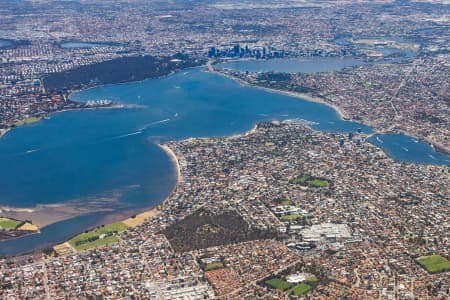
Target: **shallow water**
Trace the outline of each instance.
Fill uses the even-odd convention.
[[[361,124],[341,120],[333,109],[327,106],[248,86],[243,86],[233,80],[195,68],[177,73],[164,78],[135,83],[98,87],[73,94],[72,99],[78,101],[109,99],[119,103],[139,105],[139,108],[103,109],[57,113],[44,121],[13,129],[0,140],[0,164],[2,168],[0,175],[0,205],[19,207],[30,207],[45,203],[62,203],[75,200],[88,205],[92,200],[113,192],[116,196],[110,208],[118,214],[140,210],[156,205],[168,195],[176,183],[174,166],[167,155],[156,143],[193,137],[223,136],[245,132],[260,121],[293,119],[297,118],[315,122],[314,129],[329,132],[353,132],[360,128],[366,133],[373,132],[370,128]],[[0,242],[0,255],[10,255],[28,251],[61,241],[101,221],[106,217],[106,213],[95,213],[45,227],[43,233],[10,241]],[[410,144],[408,138],[401,135],[381,137],[380,146],[395,159],[421,163],[448,164],[448,157],[436,153],[427,145],[421,142]],[[408,151],[398,150],[407,146]]]

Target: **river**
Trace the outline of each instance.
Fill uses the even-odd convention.
[[[71,100],[82,101],[106,99],[125,104],[134,104],[135,108],[89,110],[58,113],[43,121],[14,129],[0,139],[0,206],[31,207],[40,204],[61,204],[75,202],[94,207],[99,199],[111,198],[107,205],[109,212],[94,212],[42,228],[43,233],[8,241],[0,242],[0,255],[13,255],[60,242],[112,216],[119,218],[158,204],[169,194],[176,182],[175,169],[168,156],[157,144],[165,141],[196,137],[226,136],[247,131],[260,121],[292,119],[297,118],[314,122],[313,129],[329,132],[354,132],[360,127],[364,133],[372,133],[371,129],[364,125],[339,119],[335,111],[328,106],[248,86],[242,86],[237,82],[219,75],[206,72],[201,68],[193,68],[163,78],[134,83],[103,86],[79,92],[73,95]],[[380,146],[395,159],[419,163],[449,164],[449,157],[435,152],[427,145],[419,141],[410,143],[408,137],[401,135],[385,137],[381,135]],[[403,146],[409,150],[400,151]]]

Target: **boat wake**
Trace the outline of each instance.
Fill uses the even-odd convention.
[[[401,146],[401,147],[404,151],[409,152],[409,149],[405,147]]]
[[[138,130],[141,131],[145,130],[155,125],[161,124],[170,121],[170,118],[168,118],[166,119],[150,123],[145,125],[141,128]],[[177,113],[176,116],[178,115]]]
[[[29,150],[28,150],[24,153],[29,154],[39,151],[41,149],[31,149]]]
[[[385,143],[377,136],[376,135],[376,140],[381,143]]]
[[[142,131],[137,131],[135,132],[134,132],[122,135],[115,137],[112,138],[114,139],[119,139],[124,138],[130,136],[142,134]]]

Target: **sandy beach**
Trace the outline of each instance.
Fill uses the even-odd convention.
[[[175,166],[177,174],[177,185],[178,183],[182,177],[181,170],[178,160],[178,159],[175,154],[171,148],[164,144],[158,144],[158,146],[164,150],[169,156],[172,162]],[[170,194],[171,194],[174,192],[172,191]],[[174,190],[176,188],[175,186]]]
[[[118,216],[113,214],[108,218],[104,219],[102,223],[96,225],[98,226],[115,222],[122,222],[128,227],[132,228],[137,226],[143,223],[150,218],[154,217],[156,215],[160,212],[160,207],[171,198],[173,194],[176,190],[180,181],[182,175],[181,170],[178,159],[172,149],[168,146],[164,144],[158,144],[158,146],[166,152],[169,156],[176,169],[177,177],[177,182],[174,188],[169,194],[161,203],[154,207],[148,210],[143,211],[125,219],[118,218]],[[54,247],[55,250],[62,255],[73,253],[75,251],[71,245],[67,241],[62,243],[55,246]]]
[[[235,134],[230,136],[224,137],[229,140],[230,139],[237,139],[239,138],[248,136],[254,133],[257,129],[258,125],[256,123],[251,129],[241,134]]]
[[[11,130],[10,128],[6,129],[0,129],[0,138],[2,138],[5,134]]]
[[[98,208],[92,211],[89,207],[84,208],[80,205],[76,206],[69,204],[62,203],[57,205],[38,205],[32,208],[22,208],[8,207],[4,206],[0,207],[0,215],[5,217],[12,218],[19,220],[27,220],[40,228],[65,220],[78,216],[93,212],[110,211],[110,209],[102,209]]]
[[[207,66],[209,72],[217,74],[238,82],[244,86],[249,86],[263,90],[271,93],[275,93],[282,94],[293,97],[312,102],[314,102],[326,105],[334,109],[340,118],[341,119],[348,119],[348,117],[341,108],[324,100],[324,99],[307,94],[281,90],[254,85],[247,82],[238,78],[220,72],[215,69],[209,60],[206,66]]]
[[[122,222],[129,227],[134,227],[140,225],[148,219],[156,215],[160,212],[160,208],[162,204],[170,199],[175,191],[182,176],[180,166],[177,157],[170,147],[164,144],[157,145],[166,152],[169,156],[176,169],[177,182],[174,188],[164,200],[156,206],[143,211],[135,211],[125,210],[123,214],[119,213],[114,213],[114,208],[111,206],[119,205],[117,194],[109,195],[109,197],[96,198],[91,200],[79,202],[75,201],[69,201],[64,203],[52,204],[40,204],[30,208],[21,208],[6,206],[0,206],[0,215],[9,218],[20,220],[26,220],[31,221],[26,223],[24,230],[37,230],[46,226],[62,221],[90,213],[97,212],[107,212],[111,211],[111,214],[101,220],[96,226],[116,222]]]
[[[166,198],[157,205],[151,208],[146,210],[140,211],[132,217],[125,217],[115,214],[111,214],[111,216],[105,219],[98,225],[111,223],[116,222],[121,222],[130,227],[134,227],[140,225],[148,219],[156,215],[160,212],[160,207],[171,198],[173,194],[176,190],[182,176],[181,169],[179,164],[178,159],[175,154],[171,148],[164,144],[158,144],[158,146],[166,152],[169,156],[176,169],[177,179],[176,185]],[[127,214],[130,215],[129,211]]]
[[[124,206],[118,201],[122,191],[118,190],[98,197],[92,197],[88,198],[71,200],[63,203],[47,204],[38,204],[33,207],[24,207],[26,208],[7,206],[0,206],[0,216],[2,216],[19,220],[27,220],[40,228],[42,228],[51,224],[83,215],[98,212],[111,212],[119,210]]]

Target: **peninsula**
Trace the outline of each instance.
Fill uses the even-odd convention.
[[[125,284],[138,291],[142,280],[153,282],[150,291],[165,293],[192,293],[209,297],[244,297],[257,298],[262,294],[272,296],[306,293],[312,298],[369,295],[376,297],[391,284],[403,287],[413,280],[415,284],[407,289],[397,289],[399,297],[412,293],[420,297],[426,295],[431,277],[433,295],[445,293],[448,288],[447,273],[433,274],[447,270],[446,242],[435,237],[446,235],[445,216],[449,213],[447,203],[449,178],[443,171],[446,167],[409,164],[392,160],[376,147],[368,143],[358,144],[352,141],[340,146],[340,135],[322,133],[286,120],[282,122],[261,123],[252,133],[229,138],[211,139],[190,139],[165,144],[175,153],[182,174],[173,193],[163,204],[158,214],[149,215],[143,222],[125,230],[115,225],[114,241],[109,243],[108,233],[97,235],[101,242],[93,242],[94,249],[79,251],[58,252],[65,255],[42,259],[34,257],[27,276],[40,279],[46,273],[49,279],[42,287],[42,293],[56,297],[76,295],[86,273],[96,273],[119,278],[120,274],[112,266],[118,265],[131,272]],[[4,260],[0,285],[11,291],[17,286],[19,268],[13,266],[14,259]],[[107,288],[89,282],[87,295],[93,292],[112,297],[119,295],[123,287],[118,281]],[[187,243],[180,243],[182,232],[190,232],[195,237]],[[36,294],[41,289],[31,281],[26,281]],[[289,283],[295,275],[309,280]],[[416,220],[430,220],[427,225],[410,221],[411,216]],[[67,278],[58,276],[62,270],[71,270]],[[100,256],[101,260],[94,264],[88,263]],[[354,264],[358,265],[357,272],[350,272]],[[432,260],[439,264],[438,268],[431,267]],[[249,229],[249,233],[242,233],[242,226]],[[232,224],[226,222],[227,218],[235,218]],[[418,229],[426,225],[426,234]],[[243,234],[243,241],[233,240],[238,237]],[[409,232],[409,238],[403,239],[405,232]],[[173,276],[183,280],[173,282]],[[145,264],[146,268],[132,267]],[[169,256],[172,264],[165,263]],[[376,264],[389,266],[376,268]],[[75,266],[86,265],[87,269]]]

